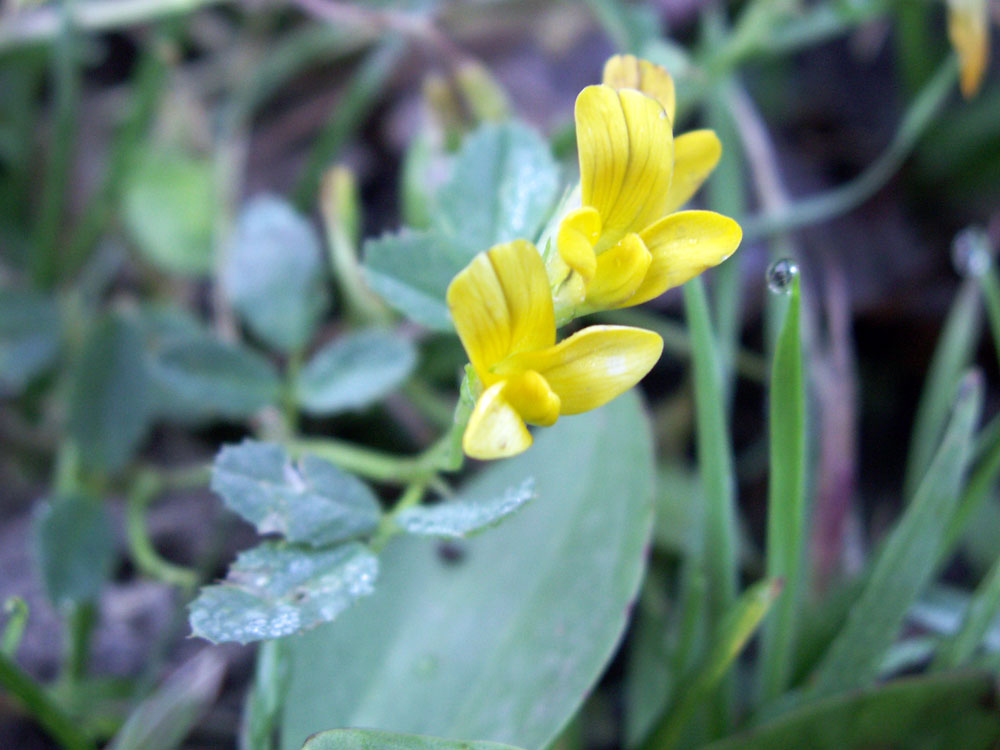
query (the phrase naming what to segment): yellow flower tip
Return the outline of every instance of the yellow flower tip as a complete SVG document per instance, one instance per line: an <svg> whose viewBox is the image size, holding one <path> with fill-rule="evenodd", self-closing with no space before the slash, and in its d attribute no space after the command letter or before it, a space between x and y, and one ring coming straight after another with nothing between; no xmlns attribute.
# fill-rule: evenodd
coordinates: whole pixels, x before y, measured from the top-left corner
<svg viewBox="0 0 1000 750"><path fill-rule="evenodd" d="M606 61L601 82L616 89L635 89L657 100L672 123L675 119L676 103L675 86L671 76L664 68L648 61L639 59L631 55L615 55Z"/></svg>
<svg viewBox="0 0 1000 750"><path fill-rule="evenodd" d="M594 247L599 238L601 230L600 216L595 208L584 206L569 213L564 217L559 226L556 239L558 253L566 265L581 276L585 284L590 282L596 272L597 262Z"/></svg>
<svg viewBox="0 0 1000 750"><path fill-rule="evenodd" d="M533 439L522 418L509 402L504 398L505 382L498 382L486 390L478 400L463 435L463 450L470 457L482 460L490 460L509 457L519 454L531 446Z"/></svg>
<svg viewBox="0 0 1000 750"><path fill-rule="evenodd" d="M950 40L959 58L960 68L960 88L965 98L970 99L979 91L986 68L989 56L988 5L987 0L948 0L948 31Z"/></svg>
<svg viewBox="0 0 1000 750"><path fill-rule="evenodd" d="M714 212L692 210L670 214L641 232L640 236L652 255L652 262L641 285L627 301L627 306L636 305L654 298L671 288L681 285L708 269L728 259L738 248L742 239L742 228L733 219Z"/></svg>
<svg viewBox="0 0 1000 750"><path fill-rule="evenodd" d="M595 248L598 255L630 233L639 231L663 215L672 179L674 160L673 134L669 119L656 101L635 90L625 89L618 91L607 85L587 86L576 99L575 113L581 180L581 205L595 209L601 221L601 236Z"/></svg>
<svg viewBox="0 0 1000 750"><path fill-rule="evenodd" d="M645 278L652 261L652 255L638 234L632 233L624 237L617 245L601 254L597 259L597 271L593 281L587 289L586 304L589 309L594 310L615 308L625 305L640 286Z"/></svg>

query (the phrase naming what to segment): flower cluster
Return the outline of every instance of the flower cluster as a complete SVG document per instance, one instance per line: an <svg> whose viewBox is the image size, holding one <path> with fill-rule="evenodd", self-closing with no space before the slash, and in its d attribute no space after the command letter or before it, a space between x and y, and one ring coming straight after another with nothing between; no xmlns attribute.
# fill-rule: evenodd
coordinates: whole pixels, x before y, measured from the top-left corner
<svg viewBox="0 0 1000 750"><path fill-rule="evenodd" d="M577 98L575 113L580 173L579 205L570 205L541 251L525 239L503 244L479 255L451 282L447 297L451 315L479 382L479 396L464 434L463 447L469 457L491 459L516 455L532 445L527 425L551 426L559 417L598 408L637 383L653 367L663 348L659 335L642 329L601 325L589 326L556 344L556 326L589 312L641 304L686 281L731 256L743 236L734 220L709 211L678 211L712 171L722 152L714 132L701 129L673 138L675 99L672 79L664 69L630 56L615 56L606 63L602 84L585 88Z"/></svg>

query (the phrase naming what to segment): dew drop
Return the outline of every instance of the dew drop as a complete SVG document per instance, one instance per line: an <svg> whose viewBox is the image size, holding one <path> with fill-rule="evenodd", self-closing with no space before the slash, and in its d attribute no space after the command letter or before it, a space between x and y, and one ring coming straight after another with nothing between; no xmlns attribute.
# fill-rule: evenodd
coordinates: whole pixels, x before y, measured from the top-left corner
<svg viewBox="0 0 1000 750"><path fill-rule="evenodd" d="M989 246L989 239L985 231L979 227L969 227L959 232L955 237L952 244L952 262L957 273L963 277L974 278L979 277L986 273L992 261Z"/></svg>
<svg viewBox="0 0 1000 750"><path fill-rule="evenodd" d="M768 287L772 293L779 294L786 294L790 293L793 283L799 272L799 268L797 264L794 260L787 258L782 258L771 264L767 270L766 275Z"/></svg>

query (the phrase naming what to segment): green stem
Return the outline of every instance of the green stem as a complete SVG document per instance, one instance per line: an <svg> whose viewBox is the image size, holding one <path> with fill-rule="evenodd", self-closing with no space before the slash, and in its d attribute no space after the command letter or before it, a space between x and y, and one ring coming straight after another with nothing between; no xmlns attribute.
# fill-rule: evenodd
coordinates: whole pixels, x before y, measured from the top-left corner
<svg viewBox="0 0 1000 750"><path fill-rule="evenodd" d="M905 114L891 144L871 165L850 182L826 192L791 204L781 210L748 217L743 223L744 243L753 240L829 220L852 210L877 192L897 171L941 109L954 87L957 73L957 64L954 57L949 57L916 98Z"/></svg>
<svg viewBox="0 0 1000 750"><path fill-rule="evenodd" d="M5 600L3 609L8 618L0 640L0 652L12 658L15 656L21 642L29 614L29 609L23 598L17 596L13 596Z"/></svg>
<svg viewBox="0 0 1000 750"><path fill-rule="evenodd" d="M369 545L373 552L379 553L391 538L401 531L394 521L400 513L419 504L427 490L428 480L422 479L413 482L408 485L391 511L383 516L375 533Z"/></svg>
<svg viewBox="0 0 1000 750"><path fill-rule="evenodd" d="M65 712L49 695L46 690L4 653L0 653L0 685L16 697L52 738L68 750L95 750L96 745L78 729L79 724Z"/></svg>
<svg viewBox="0 0 1000 750"><path fill-rule="evenodd" d="M436 474L439 455L437 444L418 456L410 457L403 457L363 447L340 440L324 438L299 438L288 442L285 447L294 456L310 453L329 461L344 470L375 481L405 485L418 480L425 480Z"/></svg>
<svg viewBox="0 0 1000 750"><path fill-rule="evenodd" d="M126 534L130 551L137 568L145 575L185 590L192 590L197 586L198 576L196 572L188 568L176 565L162 558L156 551L148 534L147 519L147 511L149 505L162 488L161 481L153 474L144 472L137 477L127 495L126 522Z"/></svg>
<svg viewBox="0 0 1000 750"><path fill-rule="evenodd" d="M86 676L90 655L90 646L91 638L96 621L96 609L93 602L81 602L71 605L66 619L67 629L67 635L66 652L64 664L63 683L73 688Z"/></svg>
<svg viewBox="0 0 1000 750"><path fill-rule="evenodd" d="M299 420L298 395L298 378L304 362L304 351L298 350L289 356L286 366L282 398L282 410L285 434L289 436L297 435Z"/></svg>

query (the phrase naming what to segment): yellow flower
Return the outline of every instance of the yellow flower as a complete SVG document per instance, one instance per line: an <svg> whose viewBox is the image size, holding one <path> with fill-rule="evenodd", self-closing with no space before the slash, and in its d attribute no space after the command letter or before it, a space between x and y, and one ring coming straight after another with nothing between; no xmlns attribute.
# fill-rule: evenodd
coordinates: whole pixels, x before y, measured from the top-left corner
<svg viewBox="0 0 1000 750"><path fill-rule="evenodd" d="M948 0L948 31L950 40L958 55L960 67L960 88L965 98L969 99L977 93L980 87L989 56L988 4L986 0Z"/></svg>
<svg viewBox="0 0 1000 750"><path fill-rule="evenodd" d="M692 196L718 162L722 148L713 131L691 131L674 139L671 128L676 106L672 79L664 69L630 56L615 56L606 63L603 84L585 88L577 98L575 113L581 180L581 207L566 214L555 237L558 254L550 259L549 274L561 307L567 303L580 305L578 312L635 305L650 300L728 258L739 245L743 232L734 220L710 211L676 211Z"/></svg>
<svg viewBox="0 0 1000 750"><path fill-rule="evenodd" d="M523 239L497 246L479 255L451 281L446 298L460 338L483 388L463 435L463 449L471 458L490 459L512 456L527 449L533 440L525 424L550 426L562 415L571 415L599 407L635 385L653 366L662 352L662 339L653 332L620 326L591 326L557 344L552 298L545 267L536 247Z"/></svg>

